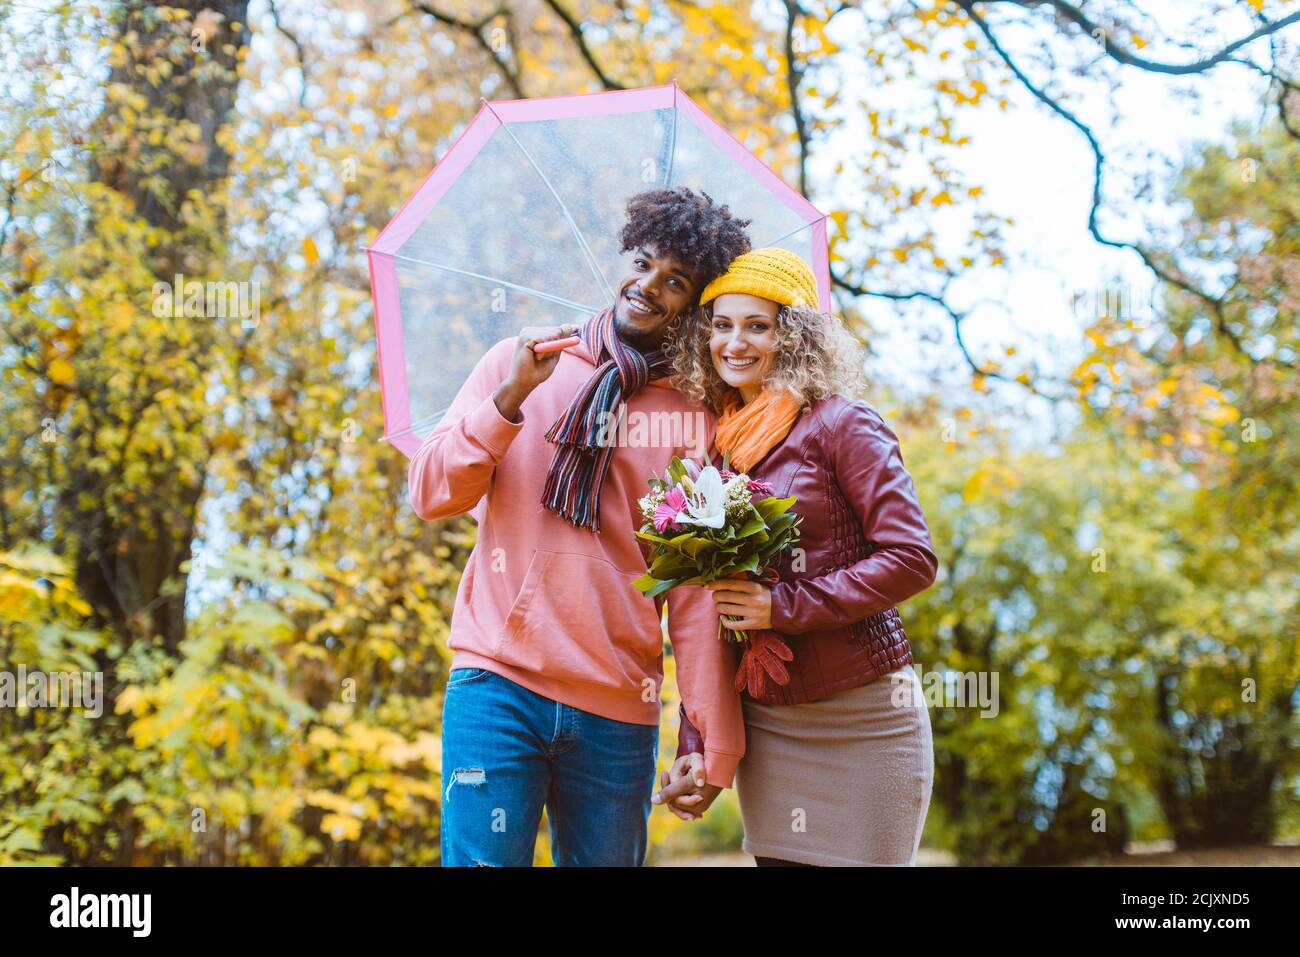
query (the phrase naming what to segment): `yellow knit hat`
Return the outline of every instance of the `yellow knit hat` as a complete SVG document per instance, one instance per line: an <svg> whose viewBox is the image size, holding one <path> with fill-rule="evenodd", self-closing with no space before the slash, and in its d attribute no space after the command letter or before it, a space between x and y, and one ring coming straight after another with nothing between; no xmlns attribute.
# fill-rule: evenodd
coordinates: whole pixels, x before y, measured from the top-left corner
<svg viewBox="0 0 1300 957"><path fill-rule="evenodd" d="M700 298L701 306L726 293L744 293L771 300L786 305L818 306L817 283L811 268L800 256L788 250L777 247L764 247L736 257L731 263L727 272L706 286Z"/></svg>

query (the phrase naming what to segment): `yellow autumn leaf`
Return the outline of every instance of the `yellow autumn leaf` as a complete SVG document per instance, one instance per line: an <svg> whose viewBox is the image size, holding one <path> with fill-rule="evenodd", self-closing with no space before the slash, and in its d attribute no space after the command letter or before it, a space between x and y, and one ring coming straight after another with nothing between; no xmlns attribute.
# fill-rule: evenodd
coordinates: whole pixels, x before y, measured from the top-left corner
<svg viewBox="0 0 1300 957"><path fill-rule="evenodd" d="M319 259L319 254L316 245L311 237L308 237L303 240L302 247L302 252L309 265L314 265Z"/></svg>
<svg viewBox="0 0 1300 957"><path fill-rule="evenodd" d="M330 791L322 789L317 789L311 791L304 796L304 804L332 811L341 815L350 814L353 808L353 804L342 796Z"/></svg>
<svg viewBox="0 0 1300 957"><path fill-rule="evenodd" d="M135 309L128 301L119 301L110 309L110 327L116 334L124 334L132 328L135 320Z"/></svg>
<svg viewBox="0 0 1300 957"><path fill-rule="evenodd" d="M118 694L115 705L116 713L121 714L129 711L138 716L144 713L148 706L148 700L143 690L138 686L133 685L125 688Z"/></svg>
<svg viewBox="0 0 1300 957"><path fill-rule="evenodd" d="M361 821L353 817L335 814L328 814L323 817L320 825L322 833L328 833L336 840L356 840L361 835Z"/></svg>
<svg viewBox="0 0 1300 957"><path fill-rule="evenodd" d="M226 743L233 745L238 744L239 733L237 728L230 720L222 719L209 725L204 736L210 745L216 747Z"/></svg>
<svg viewBox="0 0 1300 957"><path fill-rule="evenodd" d="M75 377L75 370L71 363L64 359L58 358L48 364L47 371L50 381L61 385L71 383Z"/></svg>
<svg viewBox="0 0 1300 957"><path fill-rule="evenodd" d="M1239 410L1234 407L1227 405L1219 405L1209 412L1207 418L1212 424L1219 425L1224 425L1236 421L1240 416Z"/></svg>

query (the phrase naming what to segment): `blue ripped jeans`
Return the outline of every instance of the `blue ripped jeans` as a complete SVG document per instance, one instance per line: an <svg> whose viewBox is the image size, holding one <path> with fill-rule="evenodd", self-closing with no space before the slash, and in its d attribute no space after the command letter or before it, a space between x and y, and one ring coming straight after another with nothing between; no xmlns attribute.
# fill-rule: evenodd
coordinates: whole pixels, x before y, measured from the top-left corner
<svg viewBox="0 0 1300 957"><path fill-rule="evenodd" d="M531 866L543 805L547 808L554 863L558 866L642 866L647 848L647 830L658 755L659 727L623 722L598 716L549 699L483 668L457 668L450 672L443 706L441 848L443 866Z"/></svg>

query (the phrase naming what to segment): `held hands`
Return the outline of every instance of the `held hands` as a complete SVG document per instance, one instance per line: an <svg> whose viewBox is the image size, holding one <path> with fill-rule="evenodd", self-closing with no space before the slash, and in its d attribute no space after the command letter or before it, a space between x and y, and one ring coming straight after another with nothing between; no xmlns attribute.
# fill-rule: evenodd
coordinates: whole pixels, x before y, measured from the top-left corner
<svg viewBox="0 0 1300 957"><path fill-rule="evenodd" d="M652 798L653 803L666 805L675 815L684 820L698 820L721 793L722 788L706 783L704 757L696 752L680 756L669 770L660 773L660 789ZM705 586L712 592L717 612L728 619L728 626L738 630L762 630L771 628L771 588L761 583L739 579L728 579L711 583Z"/></svg>
<svg viewBox="0 0 1300 957"><path fill-rule="evenodd" d="M684 820L696 820L700 818L721 792L722 788L705 783L705 765L703 755L697 752L683 755L677 759L669 770L660 773L660 790L651 797L654 804L666 804L675 815Z"/></svg>

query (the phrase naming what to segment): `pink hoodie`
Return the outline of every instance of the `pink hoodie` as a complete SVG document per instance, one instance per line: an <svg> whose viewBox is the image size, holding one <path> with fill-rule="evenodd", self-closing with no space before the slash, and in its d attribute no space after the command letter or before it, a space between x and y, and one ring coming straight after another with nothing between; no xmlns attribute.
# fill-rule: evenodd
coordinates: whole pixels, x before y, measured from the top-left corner
<svg viewBox="0 0 1300 957"><path fill-rule="evenodd" d="M665 598L650 600L630 584L646 570L645 553L633 533L642 521L637 500L648 492L647 479L666 468L672 455L699 457L713 442L714 417L690 404L665 379L654 380L627 400L625 424L601 493L601 533L578 528L541 506L543 487L555 447L544 435L595 369L584 343L563 352L552 375L523 401L520 424L506 420L494 404L493 392L509 373L515 339L498 342L482 358L439 424L411 458L408 471L410 504L423 520L441 519L469 512L479 524L479 537L459 585L451 627L452 668L483 667L546 697L592 713L625 722L659 725L663 673L661 617ZM717 638L717 616L708 590L681 585L667 594L669 632L677 667L677 679L686 713L704 737L707 782L729 788L745 746L741 702L732 683L736 665L734 650Z"/></svg>

